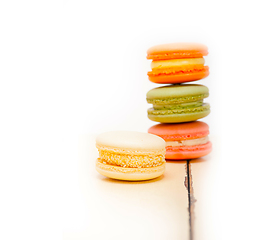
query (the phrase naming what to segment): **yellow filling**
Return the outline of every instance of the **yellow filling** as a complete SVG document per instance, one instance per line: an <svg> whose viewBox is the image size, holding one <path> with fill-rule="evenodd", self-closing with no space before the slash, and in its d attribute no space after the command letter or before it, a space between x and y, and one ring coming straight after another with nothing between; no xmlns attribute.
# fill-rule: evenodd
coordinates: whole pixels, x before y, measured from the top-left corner
<svg viewBox="0 0 253 240"><path fill-rule="evenodd" d="M164 153L165 155L165 150L161 152L159 153L161 154L147 154L141 155L127 154L114 152L100 149L98 149L99 151L99 158L104 162L108 164L110 164L118 166L134 168L144 168L153 167L161 165L165 162L165 158Z"/></svg>
<svg viewBox="0 0 253 240"><path fill-rule="evenodd" d="M205 61L204 58L189 58L187 59L174 59L170 60L154 61L151 62L151 67L152 69L161 68L180 67L183 66L196 65L200 65L204 66Z"/></svg>
<svg viewBox="0 0 253 240"><path fill-rule="evenodd" d="M98 158L96 164L96 166L100 169L114 172L131 173L152 173L161 171L165 169L165 163L156 167L148 168L126 168L118 166L108 164L102 160L103 159Z"/></svg>

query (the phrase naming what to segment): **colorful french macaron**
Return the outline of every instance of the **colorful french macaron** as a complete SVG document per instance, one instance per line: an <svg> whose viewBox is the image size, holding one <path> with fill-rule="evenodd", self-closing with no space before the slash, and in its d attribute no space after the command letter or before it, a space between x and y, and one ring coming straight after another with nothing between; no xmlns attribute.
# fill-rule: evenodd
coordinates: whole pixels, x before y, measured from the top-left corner
<svg viewBox="0 0 253 240"><path fill-rule="evenodd" d="M151 67L152 71L148 72L148 76L150 81L156 83L169 83L173 84L199 80L204 78L209 75L209 67L204 65L206 60L202 57L208 55L208 50L206 46L202 44L194 43L171 43L169 44L164 44L151 47L147 52L147 59L152 59Z"/></svg>
<svg viewBox="0 0 253 240"><path fill-rule="evenodd" d="M153 108L148 109L148 118L154 121L164 123L171 123L188 122L197 120L206 116L210 113L210 105L207 103L203 103L203 99L209 96L209 91L207 87L203 85L193 84L175 84L156 88L149 91L146 96L147 102L153 104Z"/></svg>
<svg viewBox="0 0 253 240"><path fill-rule="evenodd" d="M175 124L159 124L151 127L148 131L149 133L154 134L164 139L166 143L166 151L165 158L168 159L174 160L189 159L193 159L205 156L206 155L211 152L212 146L211 142L209 140L208 136L209 132L209 128L207 124L203 122L199 121L194 122Z"/></svg>
<svg viewBox="0 0 253 240"><path fill-rule="evenodd" d="M96 139L96 146L99 152L99 157L96 163L96 170L101 174L107 177L115 179L133 181L147 180L159 177L165 172L165 141L161 138L155 135L145 133L126 131L114 131L100 134Z"/></svg>

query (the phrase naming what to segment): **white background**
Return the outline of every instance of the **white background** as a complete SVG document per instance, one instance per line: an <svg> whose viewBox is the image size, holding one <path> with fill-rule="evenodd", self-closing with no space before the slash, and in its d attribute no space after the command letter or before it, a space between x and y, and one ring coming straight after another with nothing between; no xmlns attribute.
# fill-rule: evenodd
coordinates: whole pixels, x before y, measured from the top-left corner
<svg viewBox="0 0 253 240"><path fill-rule="evenodd" d="M222 140L221 153L222 158L216 178L217 194L214 198L218 199L216 211L220 212L223 239L252 239L252 234L252 184L252 116L251 112L252 92L252 21L252 8L249 1L159 1L70 1L66 0L58 1L9 1L1 0L0 5L0 139L1 155L0 162L0 239L61 239L64 231L78 228L78 219L74 218L69 210L78 205L81 197L78 182L78 139L81 134L87 136L87 141L101 132L112 130L133 130L145 132L153 123L146 117L146 111L149 106L145 99L146 92L159 85L149 82L146 74L150 67L150 61L146 60L146 50L153 45L172 42L199 42L209 46L209 54L206 61L211 73L209 77L198 82L209 87L210 97L205 101L211 103L211 114L203 120L209 124L211 133Z"/></svg>

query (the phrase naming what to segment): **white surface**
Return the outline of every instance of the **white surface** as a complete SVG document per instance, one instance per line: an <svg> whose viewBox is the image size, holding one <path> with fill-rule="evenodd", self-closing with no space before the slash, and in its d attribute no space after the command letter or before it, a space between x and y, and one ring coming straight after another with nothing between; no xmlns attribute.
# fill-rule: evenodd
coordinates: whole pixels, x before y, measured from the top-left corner
<svg viewBox="0 0 253 240"><path fill-rule="evenodd" d="M150 61L146 60L146 50L155 44L183 41L193 41L206 44L209 48L209 56L205 59L210 68L211 76L198 82L208 86L211 96L205 101L211 103L211 114L203 120L209 124L211 134L221 137L221 146L215 146L220 149L220 160L215 181L216 193L213 198L215 211L219 213L219 220L222 224L219 234L219 239L251 239L253 235L251 230L252 202L252 139L252 119L251 115L252 89L251 73L253 48L252 25L252 8L249 1L232 2L228 1L139 1L83 1L79 0L7 1L0 2L0 110L1 114L0 135L1 150L0 185L0 211L1 239L61 239L69 233L77 234L89 228L88 216L92 216L93 224L98 219L97 229L113 229L113 224L106 222L105 216L91 213L100 204L91 186L96 183L88 182L83 185L80 179L80 166L78 156L78 135L85 134L87 142L91 141L88 134L96 135L102 132L114 130L129 130L146 132L148 128L154 124L146 117L148 105L145 100L146 92L158 86L148 81L146 73L150 70ZM152 225L153 213L160 215L160 210L156 211L156 205L151 205L151 212L146 214L149 230ZM91 163L96 160L87 152L85 160ZM157 197L159 204L165 204L167 199ZM170 216L161 211L162 219L167 220ZM144 210L139 210L135 216L140 217ZM165 222L159 230L167 228ZM137 228L133 222L132 226L133 232ZM130 185L124 185L126 193ZM121 194L112 197L121 199ZM119 201L122 207L128 204ZM110 205L110 198L104 200ZM89 176L82 176L86 181ZM108 188L114 187L108 184ZM100 191L104 191L102 185ZM129 234L126 226L125 231Z"/></svg>
<svg viewBox="0 0 253 240"><path fill-rule="evenodd" d="M229 232L224 234L223 229L224 224L222 220L221 221L223 215L220 208L217 208L217 205L220 201L220 197L217 195L219 186L219 182L217 182L217 170L219 167L219 162L222 161L221 155L219 154L220 150L220 141L219 137L215 136L211 136L210 139L213 145L213 151L208 155L204 157L193 160L190 162L190 166L192 179L192 195L196 202L194 204L192 216L193 220L193 232L194 240L206 240L221 239L222 235L230 234ZM233 210L232 208L230 214L232 214Z"/></svg>
<svg viewBox="0 0 253 240"><path fill-rule="evenodd" d="M184 185L185 169L185 165L183 161L176 164L166 163L166 171L163 176L153 180L138 182L128 182L109 179L99 174L95 171L94 164L90 159L95 159L98 155L96 150L93 146L94 136L90 135L87 143L87 136L80 136L79 141L80 152L79 167L79 186L82 194L79 198L82 203L72 208L76 211L74 217L65 218L64 240L81 239L111 239L115 240L120 239L126 240L131 239L135 240L142 239L152 240L153 239L167 239L171 237L176 240L187 239L189 234L188 223L188 214L187 209L188 205L187 198L187 192Z"/></svg>

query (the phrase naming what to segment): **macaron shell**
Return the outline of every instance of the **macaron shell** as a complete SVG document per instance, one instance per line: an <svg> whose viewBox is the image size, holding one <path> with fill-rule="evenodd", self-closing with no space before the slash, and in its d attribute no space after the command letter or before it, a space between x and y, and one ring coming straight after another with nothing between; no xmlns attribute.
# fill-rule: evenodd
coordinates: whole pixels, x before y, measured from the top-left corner
<svg viewBox="0 0 253 240"><path fill-rule="evenodd" d="M202 157L210 153L212 149L212 145L210 141L208 143L201 145L192 146L182 147L166 147L166 150L165 159L176 160L189 159L193 159Z"/></svg>
<svg viewBox="0 0 253 240"><path fill-rule="evenodd" d="M161 137L166 141L188 140L199 138L203 138L209 134L209 126L205 122L199 121L196 121L192 122L182 123L166 124L164 123L155 125L149 128L148 132L152 134L154 134Z"/></svg>
<svg viewBox="0 0 253 240"><path fill-rule="evenodd" d="M171 101L166 103L167 104L171 104L185 102L189 102L199 100L208 97L209 93L209 89L206 86L198 84L179 84L175 85L171 85L154 88L147 92L146 96L149 103L155 103L154 100L161 99L172 99ZM199 95L203 97L201 97L197 99L192 97L200 96ZM182 98L181 101L177 101L178 98ZM187 99L187 97L191 97L191 100Z"/></svg>
<svg viewBox="0 0 253 240"><path fill-rule="evenodd" d="M131 150L143 152L150 152L164 149L164 140L156 136L146 133L130 131L113 131L109 132L101 133L96 139L96 144L101 147L111 147L123 150L123 151L127 150Z"/></svg>
<svg viewBox="0 0 253 240"><path fill-rule="evenodd" d="M197 43L171 43L169 44L163 44L154 46L148 49L147 54L147 59L160 60L174 59L187 58L196 58L206 56L208 53L208 49L205 45Z"/></svg>
<svg viewBox="0 0 253 240"><path fill-rule="evenodd" d="M189 122L194 121L205 117L210 114L210 110L206 110L201 112L195 112L182 114L176 114L162 115L158 115L148 114L148 117L150 120L162 123L172 123Z"/></svg>
<svg viewBox="0 0 253 240"><path fill-rule="evenodd" d="M149 75L148 77L150 81L154 83L167 84L174 84L187 82L196 81L204 78L208 76L209 74L209 69L206 69L206 70L199 72L184 73L170 74L169 74Z"/></svg>
<svg viewBox="0 0 253 240"><path fill-rule="evenodd" d="M140 181L153 179L158 177L162 175L165 171L166 162L161 165L156 167L148 168L126 168L113 165L106 164L102 162L98 159L96 163L96 170L102 175L111 178L120 180L133 181Z"/></svg>

